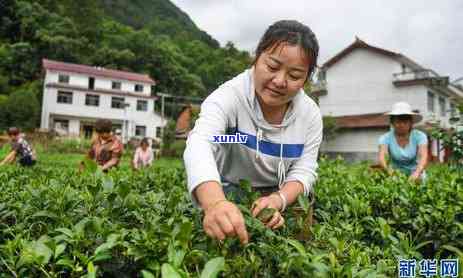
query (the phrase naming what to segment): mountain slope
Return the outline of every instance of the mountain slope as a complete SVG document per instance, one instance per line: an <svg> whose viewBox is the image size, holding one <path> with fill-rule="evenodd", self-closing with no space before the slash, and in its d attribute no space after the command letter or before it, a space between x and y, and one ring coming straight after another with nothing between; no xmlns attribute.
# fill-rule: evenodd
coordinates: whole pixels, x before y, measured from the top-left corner
<svg viewBox="0 0 463 278"><path fill-rule="evenodd" d="M137 29L148 28L158 34L165 34L169 35L182 33L183 39L193 40L197 39L204 42L208 45L215 48L219 47L219 43L208 34L198 28L188 15L168 0L134 0L130 1L126 0L100 0L103 11L108 16L119 22Z"/></svg>

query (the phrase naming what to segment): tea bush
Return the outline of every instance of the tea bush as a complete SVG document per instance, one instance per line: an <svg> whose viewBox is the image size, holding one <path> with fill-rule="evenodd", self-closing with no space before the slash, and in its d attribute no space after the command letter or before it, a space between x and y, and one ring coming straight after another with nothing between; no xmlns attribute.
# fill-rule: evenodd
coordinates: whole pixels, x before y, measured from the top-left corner
<svg viewBox="0 0 463 278"><path fill-rule="evenodd" d="M331 161L321 159L318 180L316 185L315 222L309 229L304 224L304 218L309 210L307 198L299 198L299 211L290 208L285 214L286 224L282 230L270 231L257 219L250 216L250 204L257 195L253 193L239 206L245 216L246 224L250 237L250 243L243 247L236 238L220 242L209 239L202 229L202 212L193 206L187 193L185 172L180 161L157 161L153 167L136 173L131 172L128 164L105 175L90 169L79 175L76 168L66 164L66 155L47 160L47 155L41 155L43 162L30 169L6 167L0 169L0 277L155 277L304 277L397 277L398 258L456 258L463 259L463 177L443 165L430 169L426 185L410 184L405 176L385 176L379 172L371 172L365 164L350 166L339 160ZM303 241L299 236L301 232L306 233Z"/></svg>

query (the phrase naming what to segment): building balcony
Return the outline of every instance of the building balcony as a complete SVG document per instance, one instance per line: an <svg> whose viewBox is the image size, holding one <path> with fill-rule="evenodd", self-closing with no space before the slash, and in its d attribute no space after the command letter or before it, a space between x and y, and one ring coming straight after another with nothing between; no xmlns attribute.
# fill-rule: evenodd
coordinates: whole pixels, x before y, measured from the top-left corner
<svg viewBox="0 0 463 278"><path fill-rule="evenodd" d="M419 70L407 72L395 73L393 75L393 82L394 86L398 87L414 85L423 85L439 87L447 87L449 83L449 76L440 76L433 71L426 69L422 69L424 70Z"/></svg>

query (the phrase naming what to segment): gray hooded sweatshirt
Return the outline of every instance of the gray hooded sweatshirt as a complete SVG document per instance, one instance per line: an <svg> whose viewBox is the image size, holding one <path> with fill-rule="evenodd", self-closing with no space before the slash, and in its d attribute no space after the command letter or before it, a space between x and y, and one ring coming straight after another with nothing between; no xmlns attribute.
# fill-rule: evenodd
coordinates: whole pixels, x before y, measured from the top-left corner
<svg viewBox="0 0 463 278"><path fill-rule="evenodd" d="M293 98L283 120L280 125L271 125L265 120L255 93L253 77L253 67L225 83L207 97L201 106L200 115L188 137L184 154L184 159L188 180L188 189L191 195L195 188L205 181L215 181L225 186L230 183L238 184L240 179L245 179L251 181L253 187L283 186L287 181L298 181L304 185L304 195L308 195L317 177L317 159L319 147L322 139L322 119L319 108L313 100L305 94L302 88ZM237 134L247 135L246 143L222 144L213 142L217 135ZM196 202L193 194L192 199Z"/></svg>

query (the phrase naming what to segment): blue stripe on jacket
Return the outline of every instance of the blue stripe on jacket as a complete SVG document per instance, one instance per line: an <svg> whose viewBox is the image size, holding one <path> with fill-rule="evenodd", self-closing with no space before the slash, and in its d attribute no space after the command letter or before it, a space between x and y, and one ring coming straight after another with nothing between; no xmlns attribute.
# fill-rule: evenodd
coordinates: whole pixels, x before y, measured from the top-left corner
<svg viewBox="0 0 463 278"><path fill-rule="evenodd" d="M271 156L280 157L280 143L273 143L268 141L260 140L259 143L259 152ZM283 144L283 151L282 156L286 158L297 158L301 156L304 148L304 144ZM257 136L240 131L235 128L227 130L227 134L234 134L239 133L242 135L247 135L247 139L246 143L240 143L243 145L256 151L257 149Z"/></svg>

